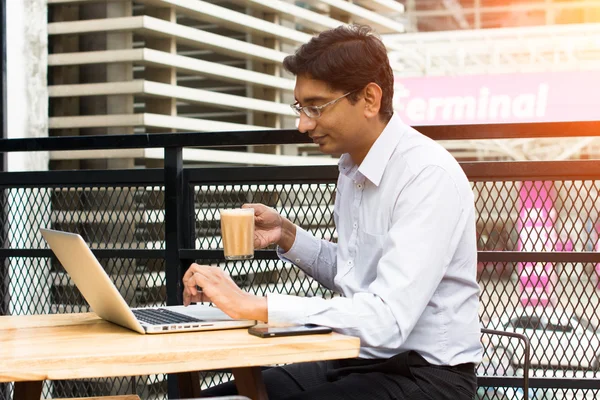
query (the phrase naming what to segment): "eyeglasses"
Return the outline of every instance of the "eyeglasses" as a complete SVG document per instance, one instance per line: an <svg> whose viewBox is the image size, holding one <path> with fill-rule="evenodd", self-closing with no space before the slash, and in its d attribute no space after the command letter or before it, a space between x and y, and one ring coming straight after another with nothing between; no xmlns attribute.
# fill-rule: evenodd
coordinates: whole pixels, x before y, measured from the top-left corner
<svg viewBox="0 0 600 400"><path fill-rule="evenodd" d="M302 111L307 117L313 119L318 119L321 115L324 108L330 105L334 104L340 100L353 93L357 90L353 90L331 101L320 106L307 106L301 107L297 102L290 105L293 111L300 117Z"/></svg>

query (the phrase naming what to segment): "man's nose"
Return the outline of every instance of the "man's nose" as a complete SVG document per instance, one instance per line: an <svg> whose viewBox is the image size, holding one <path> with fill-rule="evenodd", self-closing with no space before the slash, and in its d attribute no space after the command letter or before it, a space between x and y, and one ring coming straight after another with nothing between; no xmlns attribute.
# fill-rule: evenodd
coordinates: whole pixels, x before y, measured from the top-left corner
<svg viewBox="0 0 600 400"><path fill-rule="evenodd" d="M298 126L298 130L303 133L306 133L312 130L313 130L316 125L316 120L308 117L304 112L301 112L300 114Z"/></svg>

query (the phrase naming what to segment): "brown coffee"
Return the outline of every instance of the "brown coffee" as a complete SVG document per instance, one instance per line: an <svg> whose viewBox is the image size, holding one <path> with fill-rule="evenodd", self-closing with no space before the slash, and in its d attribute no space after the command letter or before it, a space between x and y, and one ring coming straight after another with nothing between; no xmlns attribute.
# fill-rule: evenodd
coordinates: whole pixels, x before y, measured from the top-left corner
<svg viewBox="0 0 600 400"><path fill-rule="evenodd" d="M221 226L221 232L225 258L229 260L235 260L252 259L254 256L254 209L250 208L238 209L226 209L220 210Z"/></svg>

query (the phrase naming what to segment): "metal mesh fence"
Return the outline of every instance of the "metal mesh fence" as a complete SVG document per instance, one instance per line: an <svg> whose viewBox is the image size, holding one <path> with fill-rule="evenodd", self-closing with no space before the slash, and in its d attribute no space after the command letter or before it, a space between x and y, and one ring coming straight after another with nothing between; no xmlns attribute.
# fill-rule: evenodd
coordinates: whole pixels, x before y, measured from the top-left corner
<svg viewBox="0 0 600 400"><path fill-rule="evenodd" d="M0 207L5 210L8 220L7 229L9 248L48 248L38 228L46 227L79 233L89 244L91 248L111 248L115 249L136 248L151 249L164 247L164 189L160 187L90 187L20 188L6 189L0 200Z"/></svg>
<svg viewBox="0 0 600 400"><path fill-rule="evenodd" d="M480 250L566 251L596 251L600 248L599 243L600 222L599 218L600 206L597 200L600 189L600 181L586 180L564 180L566 181L476 182L474 188L476 199L479 246Z"/></svg>
<svg viewBox="0 0 600 400"><path fill-rule="evenodd" d="M7 188L0 198L0 206L7 215L6 243L2 243L2 248L21 249L48 249L47 245L41 236L38 228L50 228L79 233L93 249L164 249L164 204L162 187L103 187L91 186L87 187ZM11 257L0 261L8 272L7 284L0 289L0 299L9 299L8 310L13 315L83 312L89 311L89 307L60 264L54 257L41 258ZM163 259L139 258L99 258L100 262L131 307L165 305L165 264ZM145 398L162 398L166 392L166 375L47 382L44 386L43 394L45 398L67 398L137 393ZM11 398L10 387L6 384L4 391L0 390L0 399Z"/></svg>
<svg viewBox="0 0 600 400"><path fill-rule="evenodd" d="M600 181L531 181L473 182L477 212L478 248L492 255L480 258L478 277L481 287L481 318L483 326L525 333L531 340L532 377L597 379L600 351L598 325L600 259L585 262L569 259L570 254L598 251L599 233L597 195ZM47 249L38 228L47 227L80 233L93 249L115 249L125 252L130 249L164 249L164 187L124 185L112 187L63 187L5 188L0 204L7 214L7 234L1 247L7 249ZM260 202L270 206L318 237L333 241L337 239L333 221L335 182L317 183L225 184L195 184L193 192L196 250L221 249L218 209L235 207L248 202ZM59 264L52 257L20 257L0 258L5 276L0 287L0 299L9 300L9 314L85 312L88 307ZM242 288L257 294L272 292L331 298L334 294L291 265L276 259L233 261L198 259L199 263L222 266ZM124 256L99 259L130 306L163 305L166 299L165 266L163 259ZM82 380L46 383L44 397L79 397L136 392L144 398L163 398L166 392L166 376L156 376ZM477 370L479 375L521 376L523 372L523 347L520 343L482 334L482 341L486 350L484 361ZM530 389L530 398L596 398L597 391L585 389L537 389ZM521 388L480 387L478 394L479 399L520 399L523 395ZM202 374L204 387L229 380L231 376L223 371ZM522 254L549 253L552 257L526 258ZM6 387L0 391L0 399L10 398ZM500 252L509 255L494 260Z"/></svg>

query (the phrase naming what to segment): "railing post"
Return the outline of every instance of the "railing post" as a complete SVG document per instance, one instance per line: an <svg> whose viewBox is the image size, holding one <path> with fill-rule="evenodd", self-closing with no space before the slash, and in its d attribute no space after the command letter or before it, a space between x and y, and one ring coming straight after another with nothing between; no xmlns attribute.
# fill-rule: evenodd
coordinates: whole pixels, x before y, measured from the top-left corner
<svg viewBox="0 0 600 400"><path fill-rule="evenodd" d="M164 163L165 205L165 272L167 299L167 305L174 305L181 304L181 274L179 252L183 245L183 211L184 197L183 168L182 147L176 147L174 148L165 148ZM168 398L179 398L178 380L176 374L168 374Z"/></svg>
<svg viewBox="0 0 600 400"><path fill-rule="evenodd" d="M7 138L7 118L6 114L7 110L7 59L6 22L6 0L0 0L0 139ZM6 160L7 156L2 152L0 152L0 172L6 171Z"/></svg>
<svg viewBox="0 0 600 400"><path fill-rule="evenodd" d="M183 188L182 192L183 202L181 210L180 232L182 236L182 240L181 245L186 249L191 249L195 248L196 231L195 218L195 202L194 200L195 194L193 185L189 182L189 175L184 172L182 180L183 184ZM182 277L188 266L196 260L193 259L180 259L180 269Z"/></svg>
<svg viewBox="0 0 600 400"><path fill-rule="evenodd" d="M7 68L6 49L6 0L0 0L0 139L6 138L7 134L7 121L6 112L7 108L6 85ZM8 315L8 259L0 260L0 315ZM6 203L7 189L0 190L0 247L7 247L8 215L8 211L5 207ZM7 168L6 162L7 154L0 152L0 172L4 172Z"/></svg>
<svg viewBox="0 0 600 400"><path fill-rule="evenodd" d="M6 114L7 106L7 81L6 32L6 0L0 0L0 139L5 139L7 136L7 118ZM0 259L0 315L8 315L9 311L8 270L8 258L4 259ZM8 247L7 243L8 235L8 211L5 207L8 193L8 189L0 189L0 247ZM7 167L6 160L8 156L4 152L0 152L0 172L6 171ZM0 398L8 398L8 384L0 384Z"/></svg>
<svg viewBox="0 0 600 400"><path fill-rule="evenodd" d="M182 302L180 265L179 250L183 247L184 241L183 221L184 199L183 165L182 154L182 148L166 148L164 161L165 197L165 253L167 305L176 305Z"/></svg>
<svg viewBox="0 0 600 400"><path fill-rule="evenodd" d="M175 148L165 148L164 169L165 195L165 270L167 298L167 305L177 305L182 303L182 286L181 279L185 270L194 260L181 260L179 251L183 248L189 249L194 247L195 239L194 190L183 171L182 147ZM185 374L168 374L168 398L179 398L182 390L187 393L199 393L200 388L198 374L193 372Z"/></svg>

